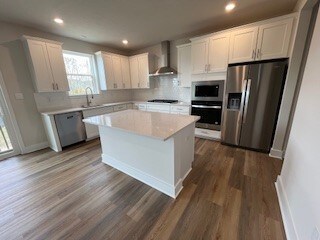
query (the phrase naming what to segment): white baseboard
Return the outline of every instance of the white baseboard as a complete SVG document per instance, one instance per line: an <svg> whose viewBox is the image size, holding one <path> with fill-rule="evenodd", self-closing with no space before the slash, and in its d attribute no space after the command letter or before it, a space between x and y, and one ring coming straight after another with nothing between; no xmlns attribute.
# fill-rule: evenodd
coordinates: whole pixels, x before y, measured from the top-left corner
<svg viewBox="0 0 320 240"><path fill-rule="evenodd" d="M284 225L286 236L288 240L299 240L294 223L292 217L288 200L287 201L287 196L282 183L281 176L278 176L275 186L277 191L277 194L280 206L281 213Z"/></svg>
<svg viewBox="0 0 320 240"><path fill-rule="evenodd" d="M269 156L274 158L283 159L283 152L282 150L278 150L273 148L271 148L269 155Z"/></svg>
<svg viewBox="0 0 320 240"><path fill-rule="evenodd" d="M148 185L160 191L173 198L176 198L181 191L183 187L182 184L183 179L180 179L178 183L175 185L171 185L165 182L135 168L117 160L112 157L105 154L102 154L102 162L112 167L117 169L122 172Z"/></svg>
<svg viewBox="0 0 320 240"><path fill-rule="evenodd" d="M33 152L44 149L48 147L49 147L49 146L48 142L41 142L43 143L36 144L29 146L23 148L21 152L23 154L25 154Z"/></svg>

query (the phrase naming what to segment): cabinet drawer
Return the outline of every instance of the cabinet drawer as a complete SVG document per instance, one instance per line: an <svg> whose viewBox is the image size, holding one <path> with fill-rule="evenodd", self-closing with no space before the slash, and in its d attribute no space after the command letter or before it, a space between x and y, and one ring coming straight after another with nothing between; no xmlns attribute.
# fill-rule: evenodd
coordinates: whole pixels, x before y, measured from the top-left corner
<svg viewBox="0 0 320 240"><path fill-rule="evenodd" d="M113 107L114 111L122 111L127 109L127 108L126 104L122 104L124 105L118 105Z"/></svg>
<svg viewBox="0 0 320 240"><path fill-rule="evenodd" d="M129 103L131 104L126 104L126 109L133 109L133 107L134 109L133 104Z"/></svg>
<svg viewBox="0 0 320 240"><path fill-rule="evenodd" d="M138 109L144 111L148 110L147 109L147 104L138 104Z"/></svg>
<svg viewBox="0 0 320 240"><path fill-rule="evenodd" d="M190 108L189 106L171 106L171 112L177 112L188 113L189 115Z"/></svg>
<svg viewBox="0 0 320 240"><path fill-rule="evenodd" d="M147 107L147 111L165 112L170 112L170 106L165 105L153 104L148 104Z"/></svg>
<svg viewBox="0 0 320 240"><path fill-rule="evenodd" d="M100 107L102 108L97 108L93 109L83 110L83 117L85 118L87 117L100 115L107 114L113 112L113 108L111 107Z"/></svg>

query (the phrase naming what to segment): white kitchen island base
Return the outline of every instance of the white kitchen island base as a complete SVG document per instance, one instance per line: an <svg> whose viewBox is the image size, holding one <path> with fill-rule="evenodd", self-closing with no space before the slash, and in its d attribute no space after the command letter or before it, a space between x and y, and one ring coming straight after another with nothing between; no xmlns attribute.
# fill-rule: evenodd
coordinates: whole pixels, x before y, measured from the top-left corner
<svg viewBox="0 0 320 240"><path fill-rule="evenodd" d="M194 157L194 134L195 124L193 123L184 128L165 141L158 139L132 133L104 126L99 126L100 137L102 148L102 161L106 164L113 167L154 188L174 198L176 198L182 189L182 182L191 170Z"/></svg>

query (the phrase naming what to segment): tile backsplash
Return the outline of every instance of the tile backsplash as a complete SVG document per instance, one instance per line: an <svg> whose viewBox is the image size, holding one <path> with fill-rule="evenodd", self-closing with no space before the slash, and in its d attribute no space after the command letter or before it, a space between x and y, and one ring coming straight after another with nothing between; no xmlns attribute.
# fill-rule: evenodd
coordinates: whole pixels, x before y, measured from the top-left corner
<svg viewBox="0 0 320 240"><path fill-rule="evenodd" d="M71 108L80 107L86 104L86 96L70 97L65 91L60 93L34 93L36 104L39 112L50 111ZM98 95L94 95L94 99L92 101L93 104L98 104L118 102L129 101L133 100L132 94L132 90L115 90L113 91L103 91Z"/></svg>
<svg viewBox="0 0 320 240"><path fill-rule="evenodd" d="M190 88L185 88L179 87L178 82L176 77L170 76L166 76L164 77L156 77L150 78L150 82L151 88L149 89L121 90L103 91L98 95L94 95L93 104L99 104L116 102L129 101L135 101L155 99L175 99L180 101L189 102L191 101L191 92ZM73 97L69 97L68 93L60 92L62 93L34 93L36 104L39 112L50 111L71 108L80 107L86 103L86 96Z"/></svg>
<svg viewBox="0 0 320 240"><path fill-rule="evenodd" d="M133 92L133 100L138 101L142 100L142 101L146 100L155 99L172 99L187 102L191 102L191 89L189 88L183 88L178 85L178 81L176 77L170 76L163 76L161 77L154 77L150 78L150 84L151 88L149 89L138 89L132 90Z"/></svg>

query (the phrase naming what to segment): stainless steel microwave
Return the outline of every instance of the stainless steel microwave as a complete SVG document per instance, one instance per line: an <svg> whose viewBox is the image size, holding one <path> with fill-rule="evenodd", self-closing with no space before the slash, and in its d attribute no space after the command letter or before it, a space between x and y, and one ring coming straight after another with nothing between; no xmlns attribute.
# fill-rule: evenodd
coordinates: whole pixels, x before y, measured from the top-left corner
<svg viewBox="0 0 320 240"><path fill-rule="evenodd" d="M220 80L216 81L206 81L192 82L191 97L193 101L223 101L224 85L224 80Z"/></svg>

